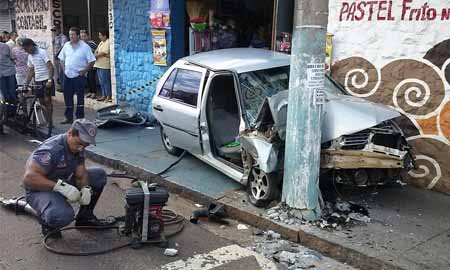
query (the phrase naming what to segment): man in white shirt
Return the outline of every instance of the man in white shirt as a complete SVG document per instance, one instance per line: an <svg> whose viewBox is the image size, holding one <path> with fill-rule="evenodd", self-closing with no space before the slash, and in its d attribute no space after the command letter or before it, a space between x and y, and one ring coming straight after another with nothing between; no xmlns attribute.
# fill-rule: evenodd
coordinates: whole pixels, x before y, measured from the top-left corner
<svg viewBox="0 0 450 270"><path fill-rule="evenodd" d="M29 54L27 63L28 69L25 85L29 85L30 81L34 78L35 84L37 87L34 94L39 98L40 102L43 106L44 111L48 126L50 129L52 126L52 96L55 96L55 87L53 81L54 68L48 55L47 51L37 47L33 40L29 39L25 39L22 41L22 45L25 51Z"/></svg>
<svg viewBox="0 0 450 270"><path fill-rule="evenodd" d="M84 118L84 93L87 81L86 76L87 72L93 67L96 59L89 46L85 42L80 40L80 30L75 27L69 28L69 36L70 42L67 42L63 47L58 57L60 59L62 68L64 73L63 86L64 99L66 107L65 114L66 119L60 124L69 124L73 122L74 103L73 96L77 95L77 106L75 114L77 119Z"/></svg>
<svg viewBox="0 0 450 270"><path fill-rule="evenodd" d="M15 41L18 36L17 33L13 31L13 32L10 33L10 39L5 43L8 45L11 50L15 47L17 46Z"/></svg>

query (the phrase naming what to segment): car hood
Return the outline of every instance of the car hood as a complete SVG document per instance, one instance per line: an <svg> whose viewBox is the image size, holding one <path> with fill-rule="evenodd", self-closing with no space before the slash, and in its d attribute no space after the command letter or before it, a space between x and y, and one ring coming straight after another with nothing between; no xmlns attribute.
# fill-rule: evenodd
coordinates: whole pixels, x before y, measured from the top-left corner
<svg viewBox="0 0 450 270"><path fill-rule="evenodd" d="M327 93L325 102L323 106L322 134L321 141L323 143L338 138L343 135L351 134L377 125L384 121L400 116L398 112L385 105L375 103L356 97L344 95L335 95ZM267 97L263 103L260 109L255 123L257 128L264 124L268 120L269 113L272 118L275 126L281 139L285 140L287 115L288 95L288 91L282 91L271 97Z"/></svg>

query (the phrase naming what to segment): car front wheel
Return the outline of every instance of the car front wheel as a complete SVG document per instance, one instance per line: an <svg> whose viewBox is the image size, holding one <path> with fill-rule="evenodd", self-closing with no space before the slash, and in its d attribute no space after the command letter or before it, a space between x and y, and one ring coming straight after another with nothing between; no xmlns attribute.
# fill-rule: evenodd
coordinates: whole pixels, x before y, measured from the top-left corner
<svg viewBox="0 0 450 270"><path fill-rule="evenodd" d="M272 201L278 198L280 192L279 187L279 183L278 178L276 173L267 173L262 170L258 167L253 167L250 173L247 186L247 190L249 201L254 205L258 207L265 207Z"/></svg>
<svg viewBox="0 0 450 270"><path fill-rule="evenodd" d="M167 135L164 130L164 129L161 124L160 129L160 133L162 142L165 149L169 154L177 156L182 155L180 154L184 151L183 150L172 145Z"/></svg>

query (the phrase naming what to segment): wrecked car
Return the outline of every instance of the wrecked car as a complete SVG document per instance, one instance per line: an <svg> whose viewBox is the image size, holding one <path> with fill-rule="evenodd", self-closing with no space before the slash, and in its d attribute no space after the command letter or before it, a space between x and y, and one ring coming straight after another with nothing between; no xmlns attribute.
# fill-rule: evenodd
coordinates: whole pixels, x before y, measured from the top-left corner
<svg viewBox="0 0 450 270"><path fill-rule="evenodd" d="M239 48L220 50L202 53L180 59L168 69L159 82L152 103L153 113L160 125L162 143L169 154L179 155L185 150L235 180L246 186L251 203L258 206L265 206L279 195L283 173L284 151L288 98L290 56L262 49ZM397 177L402 169L408 166L408 146L401 129L391 120L401 115L389 107L347 95L339 84L327 77L325 81L325 100L323 112L321 164L321 174L333 170L337 182L362 186L382 184L387 179Z"/></svg>

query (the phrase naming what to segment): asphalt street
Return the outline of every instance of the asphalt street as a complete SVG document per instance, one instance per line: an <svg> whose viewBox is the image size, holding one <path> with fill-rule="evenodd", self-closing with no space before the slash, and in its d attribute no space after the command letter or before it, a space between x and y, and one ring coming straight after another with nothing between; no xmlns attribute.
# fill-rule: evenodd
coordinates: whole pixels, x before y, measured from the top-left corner
<svg viewBox="0 0 450 270"><path fill-rule="evenodd" d="M74 257L52 254L43 247L39 223L32 217L25 215L17 215L13 212L0 207L0 270L45 269L63 269L67 270L76 269L121 269L165 269L169 270L188 269L288 269L267 259L250 248L254 245L255 238L252 227L245 231L236 229L237 222L233 221L226 227L213 224L194 225L186 221L184 231L170 239L170 247L178 250L178 256L170 257L164 255L164 249L154 246L147 246L136 250L128 247L108 254L85 257ZM0 137L0 196L9 198L23 195L22 179L25 161L37 144L30 142L31 138L23 136L7 128L8 135ZM128 238L118 235L116 231L88 232L75 230L68 232L63 232L63 238L49 243L53 246L66 251L90 251L109 247L128 242ZM111 215L119 216L124 214L124 189L128 183L120 183L116 180L108 182L96 209L96 216L103 217ZM186 217L196 208L195 204L172 194L167 207ZM335 261L325 258L316 264L317 269L353 269ZM88 166L99 166L88 161Z"/></svg>

